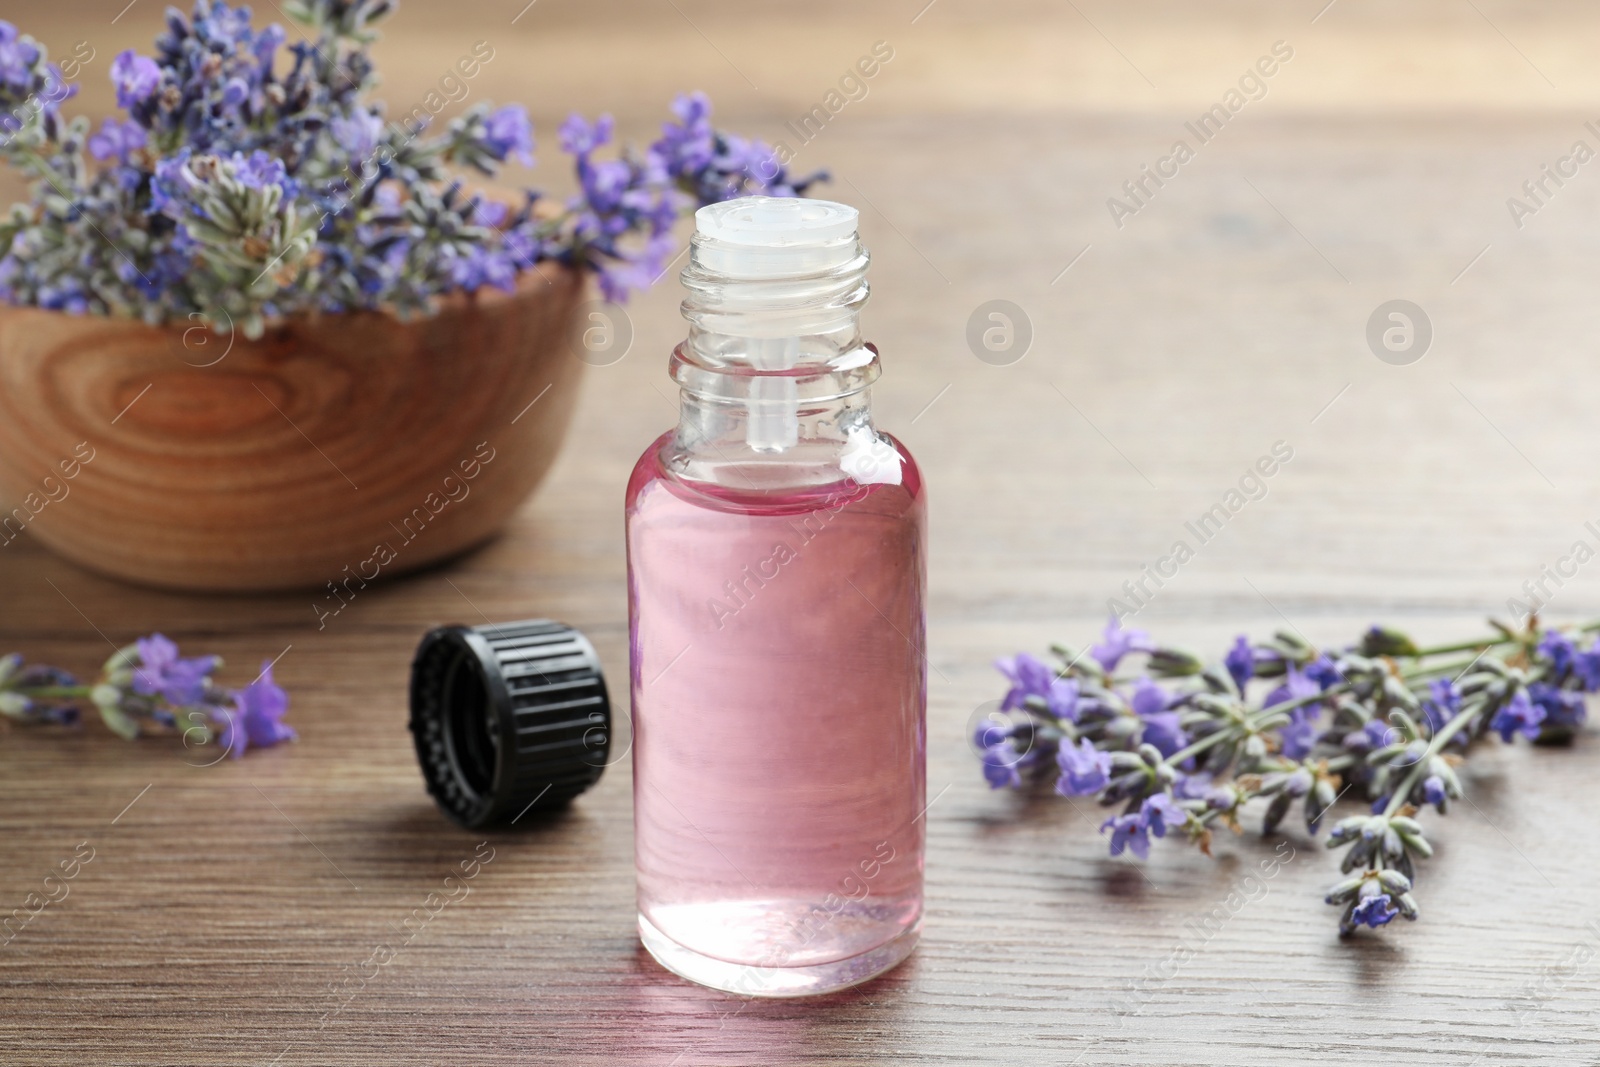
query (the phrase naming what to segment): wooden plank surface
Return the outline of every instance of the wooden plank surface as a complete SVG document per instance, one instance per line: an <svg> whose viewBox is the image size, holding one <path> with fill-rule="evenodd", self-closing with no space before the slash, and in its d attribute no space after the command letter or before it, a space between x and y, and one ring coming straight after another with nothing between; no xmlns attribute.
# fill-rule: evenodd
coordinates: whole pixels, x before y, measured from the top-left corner
<svg viewBox="0 0 1600 1067"><path fill-rule="evenodd" d="M1341 944L1320 894L1336 873L1321 845L1291 830L1292 859L1222 923L1202 924L1275 848L1251 835L1221 842L1216 861L1170 846L1142 866L1108 858L1089 806L988 792L964 738L974 709L1000 694L993 656L1091 636L1115 595L1279 440L1295 456L1135 619L1165 636L1216 651L1236 633L1286 626L1331 643L1382 617L1439 639L1468 635L1600 519L1592 428L1600 177L1584 169L1518 230L1504 201L1582 138L1599 96L1577 45L1594 14L1573 4L1389 15L1380 4L1297 5L1219 5L1210 20L1164 5L983 8L945 0L917 19L917 5L764 12L753 30L717 3L670 8L539 4L512 28L513 3L394 33L390 99L403 100L477 36L507 41L494 96L547 94L541 116L557 117L576 83L644 137L670 84L721 90L724 110L771 137L873 39L895 40L898 62L802 156L836 172L830 194L859 205L875 260L868 330L886 355L878 419L917 452L931 489L928 933L910 963L863 989L807 1003L750 1002L679 983L645 957L634 938L627 732L616 738L619 763L567 813L519 833L499 834L470 894L410 935L400 925L482 841L439 818L422 789L404 726L405 666L421 632L436 624L552 615L587 631L616 683L627 676L621 492L634 456L675 417L664 357L683 330L670 282L631 307L637 337L627 359L589 372L569 445L550 480L501 541L436 571L368 591L319 631L313 596L187 598L117 585L59 563L26 539L0 551L0 646L89 673L117 643L154 629L227 658L234 683L276 655L300 742L215 766L156 741L127 745L100 732L0 731L0 911L15 907L84 841L94 852L70 890L0 952L0 1062L36 1064L495 1064L1262 1063L1594 1064L1600 1061L1595 738L1570 751L1486 748L1466 778L1470 800L1436 825L1437 856L1421 874L1422 920ZM1296 63L1119 230L1104 204L1278 38L1296 42ZM1363 339L1368 315L1395 297L1423 306L1435 328L1431 351L1410 367L1380 363ZM996 297L1020 304L1035 331L1031 351L1005 368L979 362L963 340L971 311ZM1590 566L1557 592L1556 616L1600 615L1600 570ZM154 4L92 28L98 40L148 39ZM65 41L90 15L35 10L38 35ZM1078 67L1033 46L1059 40Z"/></svg>

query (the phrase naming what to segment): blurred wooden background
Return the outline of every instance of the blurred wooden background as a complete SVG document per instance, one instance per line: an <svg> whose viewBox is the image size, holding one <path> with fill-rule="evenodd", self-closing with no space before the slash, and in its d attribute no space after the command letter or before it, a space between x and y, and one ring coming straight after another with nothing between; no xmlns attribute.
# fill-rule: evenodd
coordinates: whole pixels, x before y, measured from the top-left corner
<svg viewBox="0 0 1600 1067"><path fill-rule="evenodd" d="M424 797L403 727L404 666L426 626L549 614L585 628L617 682L627 676L621 494L633 458L674 416L664 357L682 331L672 278L630 306L637 336L627 359L590 372L566 454L506 538L447 568L369 592L320 632L310 597L188 598L125 588L76 571L23 542L0 552L0 645L89 672L116 642L155 629L228 658L233 682L277 654L300 743L203 770L161 743L14 731L0 734L0 913L18 905L80 840L98 849L71 891L0 952L0 1058L25 1063L884 1063L1336 1063L1600 1063L1596 1000L1592 736L1573 751L1485 751L1421 878L1422 921L1340 944L1319 894L1337 873L1319 844L1291 831L1296 860L1171 977L1151 978L1270 847L1249 837L1222 843L1218 862L1166 847L1143 869L1106 858L1093 810L988 792L965 742L968 720L1000 692L993 656L1091 638L1112 598L1280 439L1295 458L1133 621L1206 650L1283 625L1331 643L1382 617L1440 639L1471 635L1600 519L1593 431L1600 163L1583 168L1518 228L1506 204L1600 119L1599 9L1573 2L1310 0L1247 3L925 0L879 4L411 0L380 45L389 102L407 109L477 40L497 50L468 97L528 102L543 142L536 181L567 191L553 128L570 109L614 111L626 136L650 138L673 91L706 88L725 126L776 139L880 39L895 57L798 157L836 175L826 194L859 205L875 261L868 331L885 353L879 421L907 441L927 471L933 505L928 939L907 967L859 991L810 1004L751 1004L677 983L637 952L633 932L629 780L625 759L563 819L505 837L470 899L443 914L334 1017L329 994L478 841L443 824ZM105 110L110 57L155 34L159 3L11 2L3 15L58 49L93 42L81 107ZM1120 229L1105 206L1279 40L1295 51L1256 99ZM1409 367L1380 362L1363 336L1372 311L1390 299L1414 300L1433 322L1432 349ZM966 348L968 317L992 298L1023 307L1035 337L1019 363L992 367ZM1553 616L1600 615L1600 566L1557 589Z"/></svg>

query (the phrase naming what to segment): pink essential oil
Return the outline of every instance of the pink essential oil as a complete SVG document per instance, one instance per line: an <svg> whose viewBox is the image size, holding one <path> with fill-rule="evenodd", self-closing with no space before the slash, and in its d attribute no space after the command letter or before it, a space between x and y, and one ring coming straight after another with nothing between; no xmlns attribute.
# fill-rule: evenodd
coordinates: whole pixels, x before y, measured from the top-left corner
<svg viewBox="0 0 1600 1067"><path fill-rule="evenodd" d="M634 469L627 495L636 846L640 939L666 968L701 984L750 995L793 996L829 992L867 980L902 961L916 945L922 912L925 775L925 501L918 467L901 444L873 427L868 399L879 357L858 333L867 264L851 207L820 201L753 197L701 209L685 279L690 336L673 354L670 369L682 392L681 422L647 449Z"/></svg>

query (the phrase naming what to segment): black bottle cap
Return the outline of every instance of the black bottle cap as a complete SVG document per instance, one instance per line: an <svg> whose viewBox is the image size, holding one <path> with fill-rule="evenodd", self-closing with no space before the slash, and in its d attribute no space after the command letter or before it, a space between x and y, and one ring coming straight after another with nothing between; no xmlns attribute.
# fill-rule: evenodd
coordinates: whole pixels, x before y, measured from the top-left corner
<svg viewBox="0 0 1600 1067"><path fill-rule="evenodd" d="M453 820L470 828L517 822L526 812L563 806L599 779L606 765L610 730L610 708L604 678L592 645L581 633L558 622L534 620L481 627L445 626L426 634L412 662L409 723L429 794Z"/></svg>

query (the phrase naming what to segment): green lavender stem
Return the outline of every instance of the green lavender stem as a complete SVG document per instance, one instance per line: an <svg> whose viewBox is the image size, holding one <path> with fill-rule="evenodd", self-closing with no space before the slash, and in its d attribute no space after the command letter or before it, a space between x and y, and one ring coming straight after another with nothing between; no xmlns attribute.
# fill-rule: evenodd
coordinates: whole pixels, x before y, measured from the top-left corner
<svg viewBox="0 0 1600 1067"><path fill-rule="evenodd" d="M1506 636L1502 634L1470 641L1464 641L1451 644L1435 646L1420 650L1412 657L1404 657L1410 659L1418 659L1449 652L1483 650L1504 645L1524 642L1526 638L1521 635ZM1571 627L1578 632L1591 632L1600 631L1600 619L1591 621Z"/></svg>
<svg viewBox="0 0 1600 1067"><path fill-rule="evenodd" d="M56 686L51 687L20 688L13 691L27 698L45 700L87 700L92 692L92 687L86 686Z"/></svg>
<svg viewBox="0 0 1600 1067"><path fill-rule="evenodd" d="M1412 657L1403 657L1409 659L1418 659L1453 652L1483 650L1505 644L1513 643L1518 639L1499 636L1436 646L1420 650Z"/></svg>
<svg viewBox="0 0 1600 1067"><path fill-rule="evenodd" d="M1385 817L1392 817L1404 806L1412 791L1423 776L1432 758L1440 752L1453 736L1485 710L1486 704L1477 700L1469 707L1462 710L1434 734L1427 747L1416 761L1400 788L1396 789L1384 811Z"/></svg>

